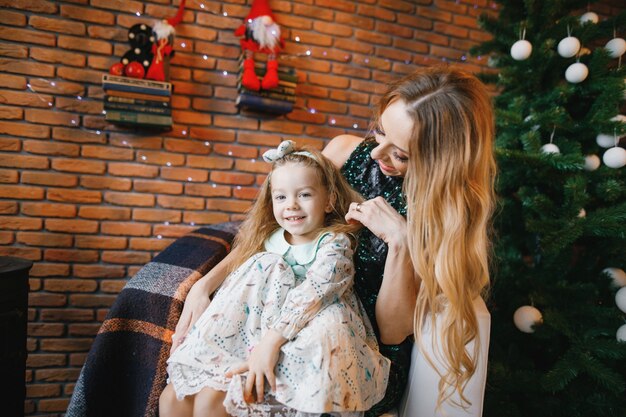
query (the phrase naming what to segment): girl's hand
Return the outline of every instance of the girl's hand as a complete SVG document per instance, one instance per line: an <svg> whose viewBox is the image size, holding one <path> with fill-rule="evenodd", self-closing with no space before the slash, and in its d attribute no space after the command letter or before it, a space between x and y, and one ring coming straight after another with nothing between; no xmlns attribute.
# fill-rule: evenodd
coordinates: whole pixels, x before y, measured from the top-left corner
<svg viewBox="0 0 626 417"><path fill-rule="evenodd" d="M201 279L192 286L185 300L184 307L178 322L175 328L175 332L172 336L172 345L170 351L170 355L177 349L184 340L187 334L194 324L205 310L210 303L210 292L206 288L204 279Z"/></svg>
<svg viewBox="0 0 626 417"><path fill-rule="evenodd" d="M406 245L407 234L407 226L406 219L402 216L382 197L379 196L361 203L354 202L350 204L350 208L345 218L348 223L359 222L388 245Z"/></svg>
<svg viewBox="0 0 626 417"><path fill-rule="evenodd" d="M248 371L244 393L244 399L248 402L255 402L254 388L256 387L256 402L262 402L264 399L264 384L266 378L273 391L277 390L274 370L279 358L280 348L287 340L274 330L269 330L259 343L251 351L247 361L239 365L232 368L226 375L228 377Z"/></svg>

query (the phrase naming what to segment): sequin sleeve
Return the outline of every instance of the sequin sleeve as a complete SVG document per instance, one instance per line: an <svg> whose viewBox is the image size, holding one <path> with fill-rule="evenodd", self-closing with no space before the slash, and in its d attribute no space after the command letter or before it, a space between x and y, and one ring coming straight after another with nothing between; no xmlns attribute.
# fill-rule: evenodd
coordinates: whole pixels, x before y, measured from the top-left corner
<svg viewBox="0 0 626 417"><path fill-rule="evenodd" d="M341 296L353 283L354 270L349 239L343 233L336 236L330 235L322 240L314 260L307 271L306 278L301 284L290 291L281 310L280 315L270 327L277 331L284 337L290 340L294 338L303 327L324 307L338 300Z"/></svg>

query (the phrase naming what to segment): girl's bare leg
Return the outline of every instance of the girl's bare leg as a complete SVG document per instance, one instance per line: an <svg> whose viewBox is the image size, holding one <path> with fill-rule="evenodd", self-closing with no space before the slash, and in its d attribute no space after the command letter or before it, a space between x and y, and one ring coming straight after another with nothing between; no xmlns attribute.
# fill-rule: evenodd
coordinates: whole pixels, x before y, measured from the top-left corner
<svg viewBox="0 0 626 417"><path fill-rule="evenodd" d="M182 400L177 400L172 384L168 384L162 393L159 400L159 417L193 417L194 413L194 400L192 396L187 396Z"/></svg>
<svg viewBox="0 0 626 417"><path fill-rule="evenodd" d="M223 403L227 393L220 391L209 388L204 388L194 396L193 417L227 417L230 415L226 413Z"/></svg>

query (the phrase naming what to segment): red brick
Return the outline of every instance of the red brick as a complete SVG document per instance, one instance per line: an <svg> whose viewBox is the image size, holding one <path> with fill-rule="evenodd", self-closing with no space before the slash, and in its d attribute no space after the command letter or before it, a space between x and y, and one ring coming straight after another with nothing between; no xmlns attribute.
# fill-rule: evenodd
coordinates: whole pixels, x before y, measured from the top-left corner
<svg viewBox="0 0 626 417"><path fill-rule="evenodd" d="M155 222L167 222L178 223L181 219L181 215L180 211L173 210L153 209L145 209L137 208L133 209L132 218L133 220Z"/></svg>
<svg viewBox="0 0 626 417"><path fill-rule="evenodd" d="M4 27L0 27L0 39L12 41L24 42L50 46L53 47L55 44L55 35L43 32L38 32L28 29L23 29ZM39 67L36 72L42 71L45 67ZM31 72L25 72L21 71L11 71L9 72L27 73ZM23 65L21 68L25 68ZM45 70L47 75L47 70Z"/></svg>
<svg viewBox="0 0 626 417"><path fill-rule="evenodd" d="M82 151L81 156L88 158L94 158L106 160L134 160L134 153L132 149L117 148L113 147L90 145L82 145Z"/></svg>
<svg viewBox="0 0 626 417"><path fill-rule="evenodd" d="M61 5L60 15L71 19L84 21L94 23L111 25L115 23L115 18L113 13L108 12L90 7L89 8L70 5Z"/></svg>
<svg viewBox="0 0 626 417"><path fill-rule="evenodd" d="M49 201L53 201L75 203L96 204L102 202L102 194L98 191L78 190L55 188L48 188L46 195L46 197Z"/></svg>
<svg viewBox="0 0 626 417"><path fill-rule="evenodd" d="M119 294L126 284L126 281L122 280L118 280L114 281L110 280L102 280L100 282L99 291L106 293L112 293ZM131 240L130 245L131 249L143 249L141 248L135 248L136 242L137 240L142 241L146 241L163 243L166 245L164 246L155 245L154 247L159 249L154 249L144 248L147 250L162 250L163 248L171 243L171 240L155 239L149 239L135 238ZM140 244L139 246L145 246Z"/></svg>
<svg viewBox="0 0 626 417"><path fill-rule="evenodd" d="M126 276L125 268L123 266L105 265L73 265L73 274L78 277L83 278L121 278Z"/></svg>
<svg viewBox="0 0 626 417"><path fill-rule="evenodd" d="M27 362L26 364L28 368L55 367L53 366L64 366L67 364L66 355L62 354L50 354L34 353L30 353L27 358Z"/></svg>
<svg viewBox="0 0 626 417"><path fill-rule="evenodd" d="M160 251L164 249L174 241L171 239L163 239L158 237L156 238L132 238L129 243L129 249L135 250L152 251ZM109 290L104 292L120 292L115 290L117 286L108 285Z"/></svg>
<svg viewBox="0 0 626 417"><path fill-rule="evenodd" d="M67 301L67 297L61 294L37 293L30 292L28 296L28 303L30 307L60 307L65 306Z"/></svg>
<svg viewBox="0 0 626 417"><path fill-rule="evenodd" d="M200 210L204 208L204 198L188 197L179 197L161 196L157 196L157 204L161 207L172 209L179 209Z"/></svg>
<svg viewBox="0 0 626 417"><path fill-rule="evenodd" d="M41 309L41 320L50 322L85 322L94 320L94 315L93 310L79 309ZM59 294L50 294L59 297L67 298L66 296Z"/></svg>
<svg viewBox="0 0 626 417"><path fill-rule="evenodd" d="M76 207L73 205L50 203L29 203L21 203L21 213L29 216L52 217L61 217L66 218L75 217L76 213Z"/></svg>
<svg viewBox="0 0 626 417"><path fill-rule="evenodd" d="M11 120L21 120L23 117L23 113L24 113L23 109L16 107L10 107L6 107L0 108L0 119ZM0 146L0 150L6 149L6 145ZM19 145L18 147L6 150L19 150Z"/></svg>
<svg viewBox="0 0 626 417"><path fill-rule="evenodd" d="M90 219L107 220L130 220L130 209L126 208L113 207L101 206L80 206L78 213L78 217Z"/></svg>
<svg viewBox="0 0 626 417"><path fill-rule="evenodd" d="M40 323L28 323L27 332L28 336L63 336L66 327L62 324Z"/></svg>
<svg viewBox="0 0 626 417"><path fill-rule="evenodd" d="M0 198L28 199L33 200L39 200L43 199L44 193L44 189L39 187L34 187L14 185L0 185Z"/></svg>
<svg viewBox="0 0 626 417"><path fill-rule="evenodd" d="M100 327L100 324L70 324L68 327L68 335L73 336L96 336L97 333Z"/></svg>
<svg viewBox="0 0 626 417"><path fill-rule="evenodd" d="M29 17L29 25L36 29L40 29L45 31L49 31L77 35L84 35L86 32L85 25L79 22L75 22L59 19L53 19L41 16L35 16L37 15Z"/></svg>
<svg viewBox="0 0 626 417"><path fill-rule="evenodd" d="M50 128L46 126L30 125L22 123L12 122L0 122L0 134L5 134L12 135L20 137L43 138L50 138ZM32 156L27 158L33 158Z"/></svg>
<svg viewBox="0 0 626 417"><path fill-rule="evenodd" d="M101 227L101 233L107 235L137 236L147 236L151 235L151 226L148 224L143 224L131 222L102 222Z"/></svg>
<svg viewBox="0 0 626 417"><path fill-rule="evenodd" d="M235 200L215 199L211 199L207 201L206 209L211 210L244 213L250 208L251 202L247 201Z"/></svg>
<svg viewBox="0 0 626 417"><path fill-rule="evenodd" d="M254 175L242 173L224 172L215 171L210 174L210 180L217 183L230 184L249 185L254 183Z"/></svg>
<svg viewBox="0 0 626 417"><path fill-rule="evenodd" d="M0 244L7 245L11 244L15 241L13 232L4 231L0 231Z"/></svg>
<svg viewBox="0 0 626 417"><path fill-rule="evenodd" d="M116 296L114 295L104 295L78 294L70 295L70 305L78 307L110 307L115 300ZM123 260L117 261L122 263Z"/></svg>
<svg viewBox="0 0 626 417"><path fill-rule="evenodd" d="M4 1L0 4L5 7L8 6L18 9L47 14L55 14L57 11L57 7L52 1L40 0L13 0L9 1Z"/></svg>
<svg viewBox="0 0 626 417"><path fill-rule="evenodd" d="M70 271L70 265L66 264L58 264L39 262L34 264L32 269L30 271L30 277L40 277L63 276L68 276ZM31 290L33 290L32 285L31 286Z"/></svg>
<svg viewBox="0 0 626 417"><path fill-rule="evenodd" d="M53 97L49 95L31 92L11 91L0 91L0 99L4 103L8 103L19 106L24 106L46 108L50 107L49 103L53 102Z"/></svg>
<svg viewBox="0 0 626 417"><path fill-rule="evenodd" d="M23 171L21 177L21 182L25 184L31 184L66 187L76 187L78 183L78 179L76 175L65 174L46 172Z"/></svg>
<svg viewBox="0 0 626 417"><path fill-rule="evenodd" d="M226 170L232 168L234 163L232 159L220 157L204 156L192 155L188 155L187 160L187 165L194 168L217 169Z"/></svg>
<svg viewBox="0 0 626 417"><path fill-rule="evenodd" d="M195 225L206 224L214 224L229 221L229 215L224 213L218 213L196 212L184 212L183 217L183 222L186 223Z"/></svg>
<svg viewBox="0 0 626 417"><path fill-rule="evenodd" d="M41 369L35 371L35 380L41 382L54 382L75 381L77 380L80 372L80 368L73 369Z"/></svg>
<svg viewBox="0 0 626 417"><path fill-rule="evenodd" d="M27 259L34 261L39 261L41 258L41 250L37 248L27 248L11 246L0 247L0 256L8 256L19 257Z"/></svg>
<svg viewBox="0 0 626 417"><path fill-rule="evenodd" d="M90 161L78 159L71 159L57 158L52 161L52 167L54 170L72 172L92 174L96 173L102 174L106 171L106 166L104 162L100 161Z"/></svg>
<svg viewBox="0 0 626 417"><path fill-rule="evenodd" d="M98 261L98 252L94 250L65 249L64 249L47 249L44 254L44 258L46 261L57 262L81 262L85 263Z"/></svg>
<svg viewBox="0 0 626 417"><path fill-rule="evenodd" d="M46 219L45 224L46 229L52 231L64 232L69 233L96 233L98 228L98 223L94 221L87 220L73 219Z"/></svg>
<svg viewBox="0 0 626 417"><path fill-rule="evenodd" d="M52 352L73 352L88 351L93 341L91 338L74 338L70 339L66 338L52 338L48 339L41 339L41 349L45 351Z"/></svg>
<svg viewBox="0 0 626 417"><path fill-rule="evenodd" d="M198 227L194 226L177 226L169 225L165 226L161 225L162 226L155 226L154 230L155 234L165 237L170 237L177 238L185 235L193 231Z"/></svg>
<svg viewBox="0 0 626 417"><path fill-rule="evenodd" d="M12 216L0 216L0 230L40 230L42 226L42 219L32 218L28 218Z"/></svg>
<svg viewBox="0 0 626 417"><path fill-rule="evenodd" d="M52 137L57 140L81 143L106 143L106 135L102 133L98 134L97 132L90 132L83 129L72 129L60 127L53 128Z"/></svg>
<svg viewBox="0 0 626 417"><path fill-rule="evenodd" d="M3 10L3 12L0 16L0 23L8 25L19 26L26 26L26 16L20 13Z"/></svg>
<svg viewBox="0 0 626 417"><path fill-rule="evenodd" d="M102 261L115 264L137 264L141 265L145 264L151 260L151 255L148 253L142 252L122 251L124 252L114 251L102 251ZM107 300L110 299L112 304L114 297L107 298Z"/></svg>
<svg viewBox="0 0 626 417"><path fill-rule="evenodd" d="M25 77L18 76L6 74L2 74L4 75L0 78L0 87L5 87L24 90L26 87L27 81ZM7 46L12 50L16 49L14 44ZM2 46L0 46L0 55L2 52Z"/></svg>
<svg viewBox="0 0 626 417"><path fill-rule="evenodd" d="M56 397L60 395L61 391L60 384L30 384L26 386L26 398L35 398Z"/></svg>
<svg viewBox="0 0 626 417"><path fill-rule="evenodd" d="M105 193L104 197L104 201L114 204L118 205L127 206L134 206L149 207L154 206L155 199L154 195L147 194L133 193L125 193L109 191Z"/></svg>
<svg viewBox="0 0 626 417"><path fill-rule="evenodd" d="M73 243L73 238L71 235L52 233L28 232L18 232L16 235L16 241L23 244L33 246L58 247L70 247Z"/></svg>
<svg viewBox="0 0 626 417"><path fill-rule="evenodd" d="M223 186L215 184L198 184L190 183L185 185L185 195L199 196L208 197L227 197L231 196L231 188L228 186Z"/></svg>
<svg viewBox="0 0 626 417"><path fill-rule="evenodd" d="M53 77L55 69L52 65L38 63L12 59L0 58L0 71L42 77ZM42 34L37 34L36 37L41 43L49 44L47 37ZM1 34L4 31L0 31ZM53 43L49 45L53 46Z"/></svg>
<svg viewBox="0 0 626 417"><path fill-rule="evenodd" d="M80 181L80 185L85 188L92 189L107 189L119 191L129 191L132 186L132 180L125 178L118 178L95 176L81 176Z"/></svg>
<svg viewBox="0 0 626 417"><path fill-rule="evenodd" d="M70 279L45 279L44 282L44 290L52 292L66 292L70 293L85 292L93 292L97 289L98 283L94 280L88 280L80 279L82 280Z"/></svg>
<svg viewBox="0 0 626 417"><path fill-rule="evenodd" d="M203 128L197 127L192 127L189 133L191 138L203 140L208 141L229 142L233 142L235 138L235 131L228 129Z"/></svg>
<svg viewBox="0 0 626 417"><path fill-rule="evenodd" d="M17 202L11 201L0 201L0 214L13 214L17 213L18 207Z"/></svg>

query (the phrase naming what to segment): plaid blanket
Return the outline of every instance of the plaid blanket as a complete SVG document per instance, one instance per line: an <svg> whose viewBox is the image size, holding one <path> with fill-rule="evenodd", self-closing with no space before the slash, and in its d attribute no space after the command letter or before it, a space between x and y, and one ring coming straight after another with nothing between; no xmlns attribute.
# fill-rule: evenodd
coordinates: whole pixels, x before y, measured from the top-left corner
<svg viewBox="0 0 626 417"><path fill-rule="evenodd" d="M158 403L159 397L166 384L166 364L171 344L171 337L183 306L185 298L191 286L227 254L239 223L225 223L201 228L175 241L141 269L127 284L116 299L96 337L82 369L65 417L154 417L158 415Z"/></svg>

